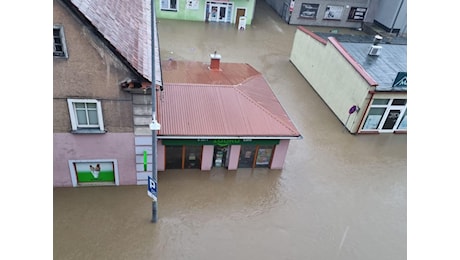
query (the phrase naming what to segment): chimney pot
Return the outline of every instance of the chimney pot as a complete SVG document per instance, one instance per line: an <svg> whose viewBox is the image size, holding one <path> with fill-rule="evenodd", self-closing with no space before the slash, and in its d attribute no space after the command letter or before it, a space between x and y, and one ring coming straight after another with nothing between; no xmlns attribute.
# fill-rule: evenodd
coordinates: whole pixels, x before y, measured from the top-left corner
<svg viewBox="0 0 460 260"><path fill-rule="evenodd" d="M383 37L379 35L375 35L374 38L373 45L377 46L378 44L382 41Z"/></svg>
<svg viewBox="0 0 460 260"><path fill-rule="evenodd" d="M210 54L211 61L210 68L212 70L220 70L220 62L221 56L219 53L218 55L216 51L212 54Z"/></svg>

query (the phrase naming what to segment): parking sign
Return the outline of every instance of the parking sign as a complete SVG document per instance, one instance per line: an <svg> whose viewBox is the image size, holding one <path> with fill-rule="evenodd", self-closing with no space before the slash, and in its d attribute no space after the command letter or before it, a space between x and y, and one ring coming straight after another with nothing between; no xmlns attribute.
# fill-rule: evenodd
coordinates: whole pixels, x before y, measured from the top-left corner
<svg viewBox="0 0 460 260"><path fill-rule="evenodd" d="M157 199L157 185L156 180L155 180L150 176L148 176L148 190L147 194L154 200L156 201Z"/></svg>

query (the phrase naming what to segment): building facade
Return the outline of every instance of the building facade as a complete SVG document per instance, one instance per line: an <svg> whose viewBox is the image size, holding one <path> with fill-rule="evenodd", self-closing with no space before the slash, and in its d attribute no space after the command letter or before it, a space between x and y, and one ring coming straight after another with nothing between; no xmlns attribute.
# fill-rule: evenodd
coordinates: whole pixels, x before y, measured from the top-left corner
<svg viewBox="0 0 460 260"><path fill-rule="evenodd" d="M156 144L157 170L198 168L202 170L209 170L214 167L224 167L228 169L263 167L273 169L282 169L290 140L301 137L264 80L260 73L247 64L220 64L220 60L211 59L209 64L197 63L198 71L189 71L184 67L167 62L167 70L163 71L159 56L159 49L156 23L152 23L151 0L130 2L115 0L108 5L105 0L84 1L72 0L53 0L53 186L58 187L71 187L113 185L144 185L152 174L153 151L151 123L157 119L162 125ZM204 90L209 91L205 100L219 100L219 93L227 98L214 103L217 107L208 106L188 107L180 105L201 99ZM193 132L190 124L199 122L198 126L209 126L218 120L222 120L212 128L197 128L205 132ZM191 79L202 80L204 75L215 80L194 83ZM195 120L187 121L186 115L198 110L193 115ZM204 116L208 111L222 111L221 115L212 114ZM156 115L152 106L153 99L157 100ZM247 111L242 111L235 104L245 105ZM203 89L193 89L199 83ZM163 84L163 73L168 77ZM186 99L179 103L179 97ZM231 104L230 99L239 103Z"/></svg>
<svg viewBox="0 0 460 260"><path fill-rule="evenodd" d="M157 156L157 169L161 171L172 169L200 169L206 171L216 167L231 170L236 170L240 168L259 168L282 169L290 142L302 137L261 74L248 64L228 63L220 63L220 54L210 54L211 58L209 63L186 61L162 60L163 90L157 93L157 116L162 128L158 131ZM150 155L152 147L152 136L145 136L135 139L139 145L137 154L144 152Z"/></svg>
<svg viewBox="0 0 460 260"><path fill-rule="evenodd" d="M161 19L169 19L193 21L231 23L238 27L238 29L245 28L246 25L250 25L253 19L256 0L235 0L231 1L227 0L215 0L211 1L205 0L188 0L184 1L172 0L162 0L160 1L156 1L156 7L157 17Z"/></svg>
<svg viewBox="0 0 460 260"><path fill-rule="evenodd" d="M135 149L136 127L136 100L132 94L122 90L121 85L129 84L145 88L150 85L151 76L150 11L148 1L136 1L137 5L130 5L129 11L113 20L104 18L108 13L117 14L116 10L127 8L127 1L113 1L109 7L105 6L103 1L86 2L67 0L53 0L53 7L53 120L53 158L54 186L60 187L94 185L136 185L138 181ZM137 31L133 31L129 19L125 19L125 27L120 27L116 22L128 16L129 12L135 16L145 16L146 20L136 21ZM140 39L144 44L133 44Z"/></svg>
<svg viewBox="0 0 460 260"><path fill-rule="evenodd" d="M281 1L271 0L264 0L289 24L297 25L316 26L354 28L362 28L362 24L368 22L373 22L374 17L377 9L378 0L359 0L355 1L345 0L330 1L320 0L285 0Z"/></svg>
<svg viewBox="0 0 460 260"><path fill-rule="evenodd" d="M300 26L296 31L290 56L290 60L342 123L349 132L354 134L375 133L407 133L407 45L403 42L398 44L394 41L390 44L381 43L382 37L378 36L342 36L336 35L332 36L325 34L314 33Z"/></svg>
<svg viewBox="0 0 460 260"><path fill-rule="evenodd" d="M380 0L377 7L375 17L373 22L383 29L387 32L394 33L398 36L407 36L407 0L386 0L384 1Z"/></svg>

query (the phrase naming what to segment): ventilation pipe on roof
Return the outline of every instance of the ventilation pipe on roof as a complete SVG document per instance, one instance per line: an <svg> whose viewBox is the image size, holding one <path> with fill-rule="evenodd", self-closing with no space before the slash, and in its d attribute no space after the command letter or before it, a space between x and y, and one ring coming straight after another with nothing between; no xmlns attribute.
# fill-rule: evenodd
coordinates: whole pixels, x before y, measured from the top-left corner
<svg viewBox="0 0 460 260"><path fill-rule="evenodd" d="M382 46L379 46L379 43L382 41L383 37L379 35L376 35L374 36L373 45L369 48L368 55L373 56L379 56L382 48Z"/></svg>
<svg viewBox="0 0 460 260"><path fill-rule="evenodd" d="M216 53L218 52L216 51L212 54L210 54L211 61L210 68L212 70L216 70L216 71L220 70L220 63L221 55Z"/></svg>

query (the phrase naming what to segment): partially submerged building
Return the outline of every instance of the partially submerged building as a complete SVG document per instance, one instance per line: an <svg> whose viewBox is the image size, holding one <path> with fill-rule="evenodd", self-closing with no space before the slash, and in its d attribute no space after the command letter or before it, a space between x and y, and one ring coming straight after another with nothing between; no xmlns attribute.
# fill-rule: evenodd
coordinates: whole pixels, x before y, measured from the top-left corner
<svg viewBox="0 0 460 260"><path fill-rule="evenodd" d="M229 169L263 167L273 169L282 169L290 140L300 138L300 134L289 119L261 74L248 64L226 64L212 58L209 63L169 61L160 62L156 23L151 22L151 1L146 0L129 2L118 0L108 2L104 0L83 1L75 0L53 0L53 185L57 187L72 187L103 185L146 185L148 176L152 176L152 132L149 126L152 121L152 90L157 101L157 119L162 125L157 141L158 170L197 168L208 171L213 167L225 167ZM166 79L163 84L161 63L167 68L163 72Z"/></svg>
<svg viewBox="0 0 460 260"><path fill-rule="evenodd" d="M276 97L262 74L248 64L232 63L220 63L220 54L210 54L210 62L177 61L172 60L162 61L162 67L164 90L158 98L158 118L162 125L161 129L158 133L159 144L158 151L158 169L161 170L179 168L179 169L196 168L203 170L209 170L213 167L225 167L229 169L265 167L272 169L282 169L290 141L302 137Z"/></svg>
<svg viewBox="0 0 460 260"><path fill-rule="evenodd" d="M407 46L404 38L396 38L390 43L384 42L382 36L363 36L337 35L314 33L303 27L298 27L294 39L290 56L290 60L342 123L349 132L354 134L407 133Z"/></svg>

